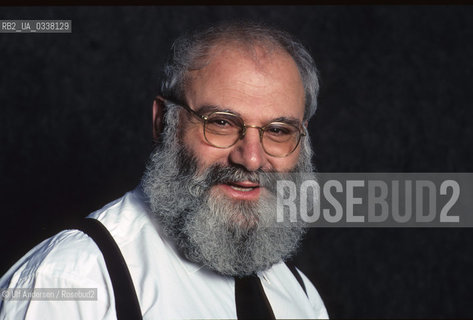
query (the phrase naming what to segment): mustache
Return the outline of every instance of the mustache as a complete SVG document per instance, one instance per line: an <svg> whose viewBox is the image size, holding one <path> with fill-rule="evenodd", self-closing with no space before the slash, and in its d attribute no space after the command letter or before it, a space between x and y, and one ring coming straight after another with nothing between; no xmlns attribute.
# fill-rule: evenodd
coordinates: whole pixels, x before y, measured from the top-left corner
<svg viewBox="0 0 473 320"><path fill-rule="evenodd" d="M242 166L234 164L224 165L220 163L216 163L209 166L202 172L199 172L198 165L198 158L191 152L185 148L181 148L178 152L178 167L180 172L183 176L187 176L197 182L200 187L210 187L217 184L226 183L231 183L245 181L249 181L260 185L267 184L269 176L275 174L275 171L264 171L260 169L256 171L250 171Z"/></svg>
<svg viewBox="0 0 473 320"><path fill-rule="evenodd" d="M220 184L229 184L247 181L257 184L261 187L265 188L275 195L276 190L277 180L283 180L292 179L290 172L279 172L275 170L265 170L259 169L255 171L250 171L238 164L230 164L226 165L219 163L213 164L207 167L203 172L199 172L198 165L198 158L185 148L178 150L178 165L180 173L185 177L193 181L193 185L190 189L192 194L200 194L204 191L208 191L211 187ZM298 169L298 165L293 169Z"/></svg>
<svg viewBox="0 0 473 320"><path fill-rule="evenodd" d="M260 184L263 179L260 176L265 174L262 170L256 171L251 172L243 168L232 165L226 166L219 164L217 164L210 167L206 176L207 181L215 184L222 183L232 183L244 181L249 181L253 183Z"/></svg>
<svg viewBox="0 0 473 320"><path fill-rule="evenodd" d="M276 184L277 180L283 178L284 174L276 171L265 171L261 170L253 171L249 171L243 167L230 164L231 165L214 164L207 168L203 174L194 178L200 186L206 189L209 189L213 186L219 184L230 184L245 181L249 181L256 184L260 187L266 188L271 192L275 192Z"/></svg>

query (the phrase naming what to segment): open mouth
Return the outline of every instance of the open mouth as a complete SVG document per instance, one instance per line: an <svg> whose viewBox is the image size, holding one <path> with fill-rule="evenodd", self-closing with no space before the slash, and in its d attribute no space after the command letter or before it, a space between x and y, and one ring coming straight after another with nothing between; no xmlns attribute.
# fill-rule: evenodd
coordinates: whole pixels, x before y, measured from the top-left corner
<svg viewBox="0 0 473 320"><path fill-rule="evenodd" d="M229 186L233 189L239 191L245 192L249 192L257 188L259 188L259 185L255 184L250 185L246 184L238 183L229 183Z"/></svg>
<svg viewBox="0 0 473 320"><path fill-rule="evenodd" d="M259 197L261 186L257 183L249 181L237 181L239 182L231 181L233 182L228 182L220 184L220 188L229 196L234 199L247 200L257 200Z"/></svg>

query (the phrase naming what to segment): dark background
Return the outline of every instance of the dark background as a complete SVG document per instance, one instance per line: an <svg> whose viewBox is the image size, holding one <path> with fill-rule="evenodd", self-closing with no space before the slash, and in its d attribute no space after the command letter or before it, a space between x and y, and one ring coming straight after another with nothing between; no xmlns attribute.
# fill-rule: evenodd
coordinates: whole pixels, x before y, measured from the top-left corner
<svg viewBox="0 0 473 320"><path fill-rule="evenodd" d="M0 274L29 249L73 217L84 216L133 188L139 181L151 147L151 102L158 90L159 71L174 37L201 24L234 18L248 18L280 26L299 37L312 52L321 74L321 91L318 113L310 125L318 170L325 172L473 172L471 110L473 69L473 7L379 6L271 7L198 6L194 7L74 7L0 8L0 19L72 19L72 34L0 34L0 127L1 247ZM314 281L332 318L401 318L405 317L430 318L473 317L472 301L473 269L473 234L471 229L318 229L312 230L297 258L298 265Z"/></svg>

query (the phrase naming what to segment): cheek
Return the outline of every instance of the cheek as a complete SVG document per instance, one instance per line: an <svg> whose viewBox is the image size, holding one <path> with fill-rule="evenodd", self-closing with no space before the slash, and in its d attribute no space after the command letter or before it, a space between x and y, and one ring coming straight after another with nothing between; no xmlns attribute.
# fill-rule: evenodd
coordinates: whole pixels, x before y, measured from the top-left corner
<svg viewBox="0 0 473 320"><path fill-rule="evenodd" d="M198 144L200 144L203 137L202 136L201 130L195 126L189 125L185 125L187 126L183 126L180 130L180 140L188 149L193 150L195 149Z"/></svg>
<svg viewBox="0 0 473 320"><path fill-rule="evenodd" d="M196 158L198 162L199 166L204 167L217 163L226 164L229 150L216 148L208 144L205 140L201 127L188 126L182 134L180 141L182 141L185 146Z"/></svg>
<svg viewBox="0 0 473 320"><path fill-rule="evenodd" d="M298 162L300 154L300 147L298 147L292 154L287 157L283 158L273 158L272 165L272 166L276 171L283 172L288 172L294 169Z"/></svg>

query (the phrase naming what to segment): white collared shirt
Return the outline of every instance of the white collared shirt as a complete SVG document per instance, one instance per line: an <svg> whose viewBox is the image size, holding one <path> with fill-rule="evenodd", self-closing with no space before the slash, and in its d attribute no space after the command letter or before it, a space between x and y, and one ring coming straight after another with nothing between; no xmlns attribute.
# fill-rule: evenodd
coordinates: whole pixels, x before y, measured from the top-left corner
<svg viewBox="0 0 473 320"><path fill-rule="evenodd" d="M236 319L235 291L233 278L224 276L208 270L181 257L171 241L165 238L151 218L142 190L138 188L90 215L103 223L110 232L117 243L126 261L131 274L144 319ZM77 301L4 300L0 297L0 319L65 319L69 320L82 319L116 319L115 304L112 286L102 254L93 240L78 230L65 230L39 244L18 261L0 280L0 288L97 288L97 301ZM258 274L276 318L328 318L327 312L319 295L312 283L301 273L307 292L307 296L293 275L284 263L278 263L267 270Z"/></svg>

